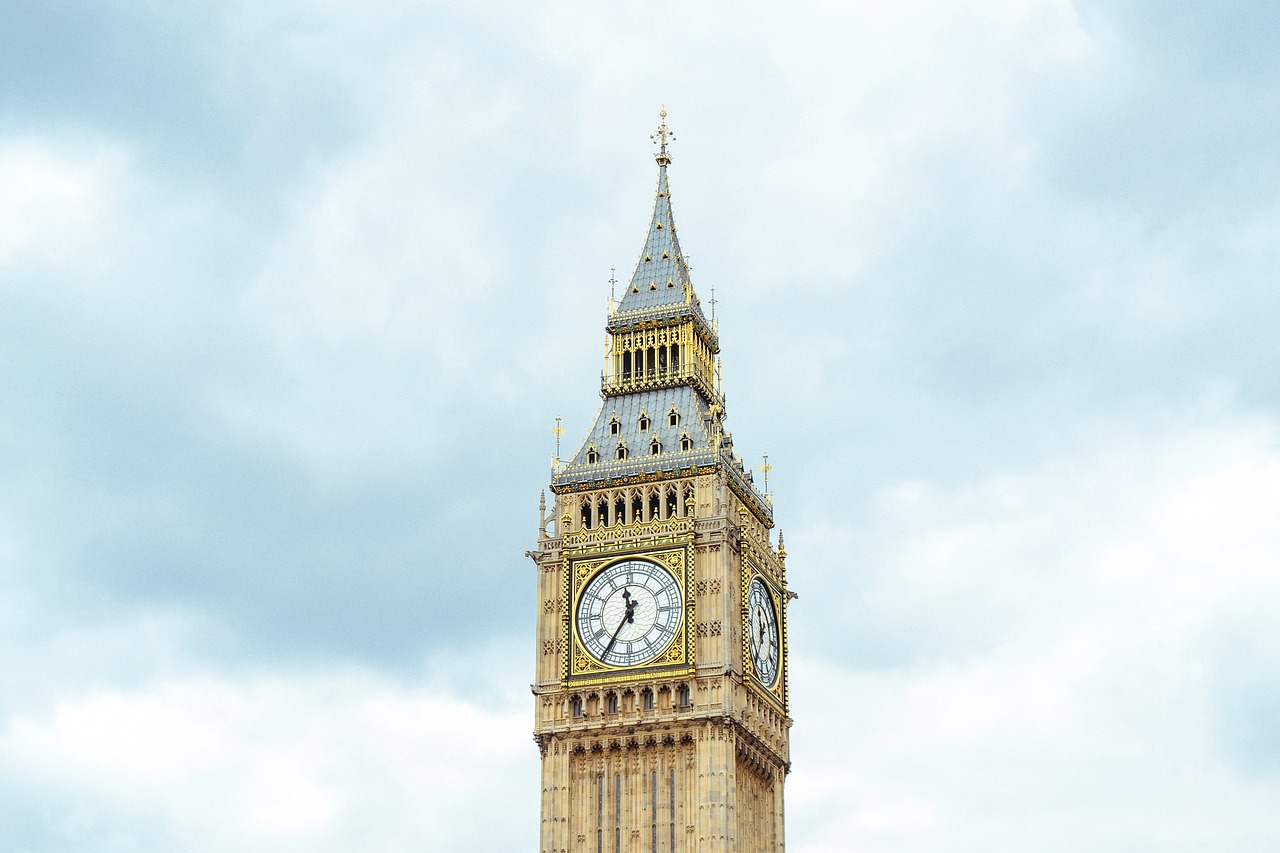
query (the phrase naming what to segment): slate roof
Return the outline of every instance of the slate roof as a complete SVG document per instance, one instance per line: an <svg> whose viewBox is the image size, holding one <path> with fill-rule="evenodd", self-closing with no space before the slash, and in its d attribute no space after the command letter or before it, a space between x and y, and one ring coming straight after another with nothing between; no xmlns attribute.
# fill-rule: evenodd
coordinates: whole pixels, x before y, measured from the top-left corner
<svg viewBox="0 0 1280 853"><path fill-rule="evenodd" d="M630 282L616 310L620 314L635 312L651 314L664 307L687 310L686 289L692 298L693 308L706 325L697 298L693 293L688 265L681 249L673 216L665 158L660 158L659 181L651 221L642 251Z"/></svg>
<svg viewBox="0 0 1280 853"><path fill-rule="evenodd" d="M602 405L595 424L576 454L554 478L555 485L583 482L689 468L714 463L714 450L707 430L711 415L707 402L690 386L673 387L610 397ZM617 460L616 455L620 441L627 447L627 459ZM650 419L649 429L641 434L639 426L642 413ZM689 451L680 450L681 437L687 434L692 443ZM650 449L654 436L661 442L661 452L655 456ZM670 426L669 417L673 407L679 417L678 426ZM588 453L594 447L600 459L594 464L588 462ZM619 434L611 435L611 423L616 419L619 425Z"/></svg>
<svg viewBox="0 0 1280 853"><path fill-rule="evenodd" d="M755 505L771 523L771 507L740 459L735 456L731 434L723 434L718 461L710 435L712 416L709 405L699 392L689 386L674 387L607 397L599 412L594 426L574 456L553 476L552 489L579 484L610 481L641 475L655 475L717 464L737 486L740 494L753 496ZM639 427L642 413L650 419L649 429L642 433ZM627 457L621 460L615 458L620 442L626 445ZM687 435L692 443L688 451L681 450L681 438ZM679 416L678 424L671 427L669 417L673 407ZM652 441L656 436L660 443L660 453L652 454ZM595 464L588 460L592 448L599 455ZM611 434L611 424L617 420L619 434Z"/></svg>

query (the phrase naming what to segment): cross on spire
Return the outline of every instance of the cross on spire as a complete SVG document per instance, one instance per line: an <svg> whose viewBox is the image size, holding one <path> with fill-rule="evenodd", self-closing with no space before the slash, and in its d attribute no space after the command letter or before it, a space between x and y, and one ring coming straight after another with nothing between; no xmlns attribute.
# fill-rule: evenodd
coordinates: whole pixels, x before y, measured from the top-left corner
<svg viewBox="0 0 1280 853"><path fill-rule="evenodd" d="M660 125L655 134L651 135L651 139L660 147L655 159L660 166L667 166L672 160L667 152L667 141L674 141L675 137L665 122L666 115L665 104L660 107Z"/></svg>

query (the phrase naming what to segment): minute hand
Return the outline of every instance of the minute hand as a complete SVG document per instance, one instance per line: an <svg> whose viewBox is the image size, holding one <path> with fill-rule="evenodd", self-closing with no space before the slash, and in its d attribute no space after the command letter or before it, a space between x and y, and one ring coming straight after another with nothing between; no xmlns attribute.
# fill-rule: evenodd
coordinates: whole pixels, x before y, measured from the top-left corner
<svg viewBox="0 0 1280 853"><path fill-rule="evenodd" d="M624 625L634 621L634 610L637 604L637 601L632 601L628 591L624 589L623 596L626 603L626 609L624 615L603 652L602 657L607 656L610 651L616 642L621 631Z"/></svg>

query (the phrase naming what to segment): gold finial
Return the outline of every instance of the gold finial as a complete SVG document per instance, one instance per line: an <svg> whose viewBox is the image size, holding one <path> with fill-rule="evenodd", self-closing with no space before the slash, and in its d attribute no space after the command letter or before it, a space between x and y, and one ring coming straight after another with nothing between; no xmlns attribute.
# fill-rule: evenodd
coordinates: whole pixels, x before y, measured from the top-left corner
<svg viewBox="0 0 1280 853"><path fill-rule="evenodd" d="M667 152L667 145L668 141L674 141L675 137L666 124L665 119L667 114L665 108L665 103L660 108L660 125L655 134L651 135L651 139L655 141L659 146L659 150L656 156L656 160L659 165L664 167L670 163L671 159Z"/></svg>
<svg viewBox="0 0 1280 853"><path fill-rule="evenodd" d="M559 462L560 454L560 440L565 431L561 424L561 417L556 415L556 426L552 428L552 431L555 436L556 445L555 452L555 459Z"/></svg>
<svg viewBox="0 0 1280 853"><path fill-rule="evenodd" d="M768 476L773 467L768 463L768 453L763 454L764 463L761 467L764 477L764 487L766 495L768 494Z"/></svg>

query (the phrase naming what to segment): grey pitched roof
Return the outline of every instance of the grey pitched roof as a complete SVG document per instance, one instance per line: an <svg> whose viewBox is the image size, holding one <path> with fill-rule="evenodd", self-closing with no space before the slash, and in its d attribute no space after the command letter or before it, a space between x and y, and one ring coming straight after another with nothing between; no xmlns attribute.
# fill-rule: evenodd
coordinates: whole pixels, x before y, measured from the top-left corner
<svg viewBox="0 0 1280 853"><path fill-rule="evenodd" d="M711 414L706 401L690 386L679 386L606 398L591 431L573 458L554 478L554 485L609 479L637 474L672 471L713 463L714 451L707 428ZM640 422L642 414L649 418L649 429L641 433ZM681 438L687 435L691 443L689 451L681 450ZM620 444L626 447L626 458L618 461L617 452ZM670 415L673 410L678 414L678 425L670 426ZM654 437L660 442L660 453L651 452ZM599 455L596 463L587 461L592 448ZM613 435L611 423L617 421L618 433Z"/></svg>
<svg viewBox="0 0 1280 853"><path fill-rule="evenodd" d="M751 474L733 452L732 436L724 433L718 456L710 434L712 414L706 399L691 386L678 386L667 388L607 397L598 414L594 426L573 457L553 477L552 488L615 480L640 475L655 475L717 464L737 487L740 494L752 496L758 509L771 523L772 511L767 499L755 485ZM640 419L643 414L650 421L648 430L640 431ZM681 450L681 439L686 436L690 439L690 450ZM626 446L625 459L616 458L619 445ZM679 419L675 426L670 425L670 414L674 409ZM653 453L652 441L657 438L660 452ZM597 462L588 461L592 449L597 455ZM614 435L612 425L616 421L619 431Z"/></svg>
<svg viewBox="0 0 1280 853"><path fill-rule="evenodd" d="M645 243L630 283L617 308L619 312L638 311L667 305L676 306L683 305L686 300L686 287L691 287L688 267L681 251L672 212L666 165L660 166L658 187L651 221Z"/></svg>

